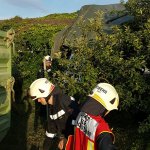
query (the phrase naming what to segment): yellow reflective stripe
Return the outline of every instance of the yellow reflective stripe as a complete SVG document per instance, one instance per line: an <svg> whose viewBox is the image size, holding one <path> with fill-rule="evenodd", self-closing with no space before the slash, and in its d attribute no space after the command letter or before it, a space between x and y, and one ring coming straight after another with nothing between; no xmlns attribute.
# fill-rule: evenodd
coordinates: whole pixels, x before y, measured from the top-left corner
<svg viewBox="0 0 150 150"><path fill-rule="evenodd" d="M111 134L112 135L113 143L114 145L115 141L115 135L111 132L107 131L103 131L99 133L99 135L103 133L107 133L106 132Z"/></svg>
<svg viewBox="0 0 150 150"><path fill-rule="evenodd" d="M104 102L101 97L94 93L95 94L91 97L93 98L100 103L106 108L107 108Z"/></svg>
<svg viewBox="0 0 150 150"><path fill-rule="evenodd" d="M87 146L87 150L94 150L94 143L92 141L88 140Z"/></svg>
<svg viewBox="0 0 150 150"><path fill-rule="evenodd" d="M112 134L113 139L113 143L114 145L116 138L115 140L115 136L111 131L110 133Z"/></svg>

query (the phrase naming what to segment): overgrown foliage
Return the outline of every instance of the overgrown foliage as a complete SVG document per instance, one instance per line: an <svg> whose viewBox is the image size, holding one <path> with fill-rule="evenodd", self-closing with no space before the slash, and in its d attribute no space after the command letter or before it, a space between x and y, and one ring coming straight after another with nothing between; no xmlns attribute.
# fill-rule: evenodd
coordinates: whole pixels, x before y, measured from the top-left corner
<svg viewBox="0 0 150 150"><path fill-rule="evenodd" d="M142 27L144 23L146 23L148 18L150 17L150 13L149 4L150 4L149 0L127 0L129 1L125 4L126 8L130 13L130 14L134 16L135 18L134 25L133 23L134 30L137 28Z"/></svg>
<svg viewBox="0 0 150 150"><path fill-rule="evenodd" d="M76 94L76 91L80 95L90 92L95 83L104 81L109 82L116 86L119 92L121 101L121 105L122 109L127 109L135 105L135 102L139 104L135 106L138 110L141 104L143 104L142 95L144 94L148 94L147 92L149 89L149 78L145 78L140 71L140 69L149 65L148 57L150 53L149 48L149 35L147 35L149 30L149 22L147 19L147 23L144 24L142 29L138 31L134 31L130 29L130 26L123 26L122 28L116 27L113 28L113 34L108 34L103 31L104 27L102 21L103 16L100 11L97 18L90 19L89 23L85 24L83 20L78 24L80 24L79 28L80 28L82 32L82 36L75 39L75 42L70 44L70 47L73 52L73 58L68 60L64 59L59 60L62 71L61 70L57 72L59 76L58 80L62 83L65 83L66 89L71 94ZM89 34L95 34L95 39L89 39ZM78 91L75 89L79 89ZM68 73L70 76L69 78Z"/></svg>
<svg viewBox="0 0 150 150"><path fill-rule="evenodd" d="M35 114L37 110L33 102L29 101L26 96L27 94L27 90L29 86L36 78L37 72L41 65L42 61L44 55L50 54L50 51L53 44L53 36L59 31L72 22L75 16L74 14L64 14L60 15L55 14L55 15L46 16L46 17L28 19L22 19L21 17L17 16L13 18L8 20L4 20L0 21L0 30L8 31L12 27L15 31L15 46L16 54L13 58L13 75L15 78L15 83L14 87L15 93L15 103L12 103L12 118L11 122L12 126L8 135L5 140L7 144L0 145L6 149L8 148L8 143L11 142L12 150L13 148L12 144L16 145L16 141L19 137L20 141L20 146L18 143L17 147L21 149L31 149L32 145L35 148L41 141L41 145L44 137L44 128L41 129L41 126L45 123L39 121L39 117L35 118ZM34 133L36 125L38 132ZM39 142L35 137L35 133L39 139ZM13 134L14 130L16 135L14 138ZM18 130L18 125L20 129L25 129L23 130Z"/></svg>
<svg viewBox="0 0 150 150"><path fill-rule="evenodd" d="M128 112L127 116L123 118L125 120L119 120L119 122L126 122L124 125L124 130L119 129L115 131L120 143L118 143L120 150L132 149L133 150L142 150L145 146L144 139L150 131L150 103L149 99L150 95L150 76L144 76L140 69L147 67L150 68L150 22L149 7L150 3L149 0L129 0L125 5L130 15L134 15L135 19L132 23L118 27L114 27L112 34L107 34L103 31L104 27L103 20L103 12L97 12L97 17L90 20L88 24L82 20L79 24L80 31L82 32L82 36L76 37L74 43L68 43L73 56L71 59L62 58L54 61L58 63L58 65L54 67L54 82L65 90L67 94L71 95L83 102L88 94L97 83L102 82L108 82L114 85L119 93L120 101L119 110ZM19 17L16 17L0 24L0 29L6 30L12 27L16 29L16 36L15 43L18 54L13 61L14 69L13 73L17 80L23 82L23 90L28 88L31 82L36 78L36 74L38 67L42 61L43 55L50 53L50 50L53 44L53 36L67 25L68 22L59 22L64 16L62 15L60 20L54 25L50 20L48 25L46 20L45 22L43 17L36 20L28 19L23 19ZM129 136L133 135L133 132L125 132L129 129L125 128L126 124L128 125L129 117L129 113L135 119L139 130L143 138L141 141L140 136L136 135L137 131L134 129L134 141L129 139ZM52 17L52 19L58 19L56 15L45 16L45 19ZM72 14L71 19L75 17L77 14ZM120 136L119 132L125 134ZM90 35L95 38L90 39ZM132 128L131 124L128 128ZM130 143L132 145L125 146ZM138 124L139 120L141 124Z"/></svg>
<svg viewBox="0 0 150 150"><path fill-rule="evenodd" d="M150 100L149 102L150 94L149 95L150 87L150 77L143 74L141 70L146 67L150 68L149 64L150 48L150 20L149 9L150 1L145 1L139 0L137 1L133 0L129 0L126 6L128 8L129 14L135 16L135 21L130 24L119 27L114 27L112 34L107 34L103 31L104 27L102 17L103 19L103 12L97 12L97 18L94 18L88 21L90 22L85 24L83 19L79 24L79 28L82 33L81 37L75 37L74 43L68 43L72 52L73 57L70 59L63 58L59 60L60 70L56 71L57 75L57 81L66 91L68 93L83 101L84 101L85 97L97 83L102 82L108 82L114 85L119 93L120 101L120 110L126 110L137 119L137 124L140 120L139 128L139 132L145 133L149 133L150 129L150 122L149 118L150 110ZM138 145L134 145L132 149L140 149L144 148L144 144L140 146L140 140ZM95 35L95 38L91 39L89 35Z"/></svg>

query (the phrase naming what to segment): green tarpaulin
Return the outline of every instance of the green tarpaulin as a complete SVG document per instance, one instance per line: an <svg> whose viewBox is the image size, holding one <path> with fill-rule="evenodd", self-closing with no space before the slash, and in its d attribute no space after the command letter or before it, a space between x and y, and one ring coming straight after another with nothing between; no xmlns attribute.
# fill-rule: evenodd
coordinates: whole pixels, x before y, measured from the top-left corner
<svg viewBox="0 0 150 150"><path fill-rule="evenodd" d="M124 6L121 4L113 4L109 5L86 5L82 7L78 13L78 16L73 23L73 24L67 27L63 30L57 33L55 38L54 40L54 44L51 53L52 57L55 57L55 53L56 54L61 51L60 50L61 46L64 45L69 46L66 44L69 43L70 43L75 39L73 38L77 37L81 35L80 29L77 24L81 21L81 17L84 22L85 23L89 23L88 19L93 18L96 16L96 12L99 11L103 11L104 13L104 31L108 33L110 33L113 25L120 25L133 20L135 18L132 16L127 15L127 13ZM122 13L117 13L118 11ZM91 37L91 35L88 36ZM66 42L64 41L67 41L67 43Z"/></svg>
<svg viewBox="0 0 150 150"><path fill-rule="evenodd" d="M7 31L9 32L0 31L0 141L4 138L7 133L8 130L10 126L10 122L11 112L10 114L11 108L11 98L12 80L13 82L11 75L11 61L12 49L13 43L14 31L12 30Z"/></svg>

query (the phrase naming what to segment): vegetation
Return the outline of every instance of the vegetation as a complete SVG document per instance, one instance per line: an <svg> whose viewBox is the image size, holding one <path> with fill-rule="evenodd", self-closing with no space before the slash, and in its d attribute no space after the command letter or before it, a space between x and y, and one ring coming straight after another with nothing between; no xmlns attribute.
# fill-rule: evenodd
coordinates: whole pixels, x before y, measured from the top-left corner
<svg viewBox="0 0 150 150"><path fill-rule="evenodd" d="M150 103L149 101L150 79L148 76L144 76L141 69L146 67L150 68L149 64L150 46L150 24L149 11L148 7L147 7L150 3L149 1L136 1L132 0L125 4L130 14L135 16L134 22L118 27L117 26L113 28L113 33L108 35L103 30L103 12L98 12L96 18L89 20L89 23L85 24L83 19L79 24L79 27L83 34L79 37L75 37L74 43L68 43L73 55L72 59L63 58L59 60L59 63L61 70L56 71L57 77L57 83L65 89L67 93L81 99L84 101L85 97L97 83L102 82L108 82L113 84L116 88L119 93L120 99L120 111L124 111L128 116L132 117L132 119L126 118L128 123L134 122L133 126L137 127L138 131L134 130L135 135L132 133L127 134L127 136L133 135L133 139L130 141L126 141L124 149L145 149L146 144L149 131L150 131L150 108L149 110ZM119 143L119 149L123 149L122 141L125 137L120 136L118 145ZM95 39L89 39L88 33L95 34ZM120 118L120 122L123 122L121 115ZM131 127L125 130L129 130L134 127L130 126ZM126 146L130 143L130 147Z"/></svg>
<svg viewBox="0 0 150 150"><path fill-rule="evenodd" d="M148 135L150 131L150 103L149 99L150 95L150 77L142 75L141 68L145 67L150 68L150 22L149 7L150 3L149 0L129 0L125 5L130 15L135 17L134 22L118 27L114 27L112 34L106 34L103 30L103 12L97 12L97 17L90 20L88 24L84 24L83 20L80 22L79 27L82 32L82 36L75 39L74 43L69 43L73 55L72 59L67 60L65 56L60 59L53 60L58 64L54 70L54 81L69 94L74 96L75 98L85 100L85 97L98 82L108 82L113 84L116 88L119 94L120 100L120 104L119 113L114 112L108 116L108 118L112 126L115 127L114 132L116 135L117 145L120 150L145 150L149 142ZM13 58L14 72L13 70L14 75L18 81L18 83L23 82L23 90L26 90L30 84L36 77L37 67L41 64L41 59L45 54L50 53L50 50L53 44L53 36L67 25L76 17L76 12L70 15L68 14L58 15L52 15L41 18L33 19L23 19L19 17L0 22L0 30L6 30L12 27L16 30L16 41L15 39L17 55ZM89 39L87 35L89 32L96 37L93 39ZM28 133L29 137L28 137L31 141L32 135ZM52 23L53 18L56 24ZM67 22L65 19L72 20ZM46 20L49 20L48 24ZM18 97L19 100L22 99Z"/></svg>
<svg viewBox="0 0 150 150"><path fill-rule="evenodd" d="M36 74L41 65L43 56L50 53L51 48L53 44L53 38L56 33L71 23L74 19L75 15L69 14L55 14L54 16L52 15L44 17L39 18L25 19L20 18L22 17L17 16L9 20L0 20L0 30L8 31L12 27L15 31L15 45L16 55L14 55L12 63L13 63L13 75L15 78L15 83L14 87L15 93L15 103L12 103L12 113L11 126L10 131L4 140L0 145L0 149L13 149L15 150L20 149L24 150L31 149L35 149L42 145L42 141L44 137L43 121L39 121L42 119L35 117L37 111L34 103L29 101L27 97L27 90L29 86L36 78ZM19 141L17 145L16 146L16 141ZM64 16L64 19L61 17Z"/></svg>
<svg viewBox="0 0 150 150"><path fill-rule="evenodd" d="M39 18L31 19L22 19L21 17L17 16L9 20L5 20L1 21L0 26L0 30L2 30L7 31L8 29L13 28L14 29L16 33L15 38L15 43L16 55L13 60L13 69L14 69L13 73L17 80L19 79L18 83L19 82L23 82L21 81L24 80L23 85L23 89L27 89L29 85L36 77L37 67L41 64L42 60L41 58L46 54L49 54L53 44L53 38L55 34L66 26L70 24L76 16L76 13L73 13L69 14L55 14Z"/></svg>

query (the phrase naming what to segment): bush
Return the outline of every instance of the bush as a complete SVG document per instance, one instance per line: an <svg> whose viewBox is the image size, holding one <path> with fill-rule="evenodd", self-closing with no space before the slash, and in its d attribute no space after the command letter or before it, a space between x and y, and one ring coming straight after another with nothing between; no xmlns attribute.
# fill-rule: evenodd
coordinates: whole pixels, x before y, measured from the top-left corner
<svg viewBox="0 0 150 150"><path fill-rule="evenodd" d="M150 26L149 15L143 16L144 21L142 22L136 18L136 24L130 23L132 24L125 25L118 27L117 26L113 28L113 34L106 34L103 30L103 22L102 18L103 13L99 12L97 17L90 20L89 19L89 23L85 24L83 19L79 24L79 27L82 34L80 37L75 37L75 41L72 43L68 43L69 47L72 52L73 57L69 60L63 57L59 61L58 59L60 70L56 71L57 77L57 81L61 87L67 91L70 95L74 95L77 99L80 98L81 102L85 100L87 95L95 85L99 82L108 82L114 85L117 90L119 94L120 100L120 110L125 110L129 112L136 121L138 125L140 132L145 133L149 133L150 129L149 115L150 111L149 107L150 107L149 95L150 85L150 78L143 75L141 69L146 67L150 68L149 63L150 49ZM144 140L139 138L136 145L132 140L132 149L142 149L145 145ZM134 12L134 15L139 17L135 9L137 8L133 6L131 14ZM95 38L89 40L90 34L95 35Z"/></svg>

